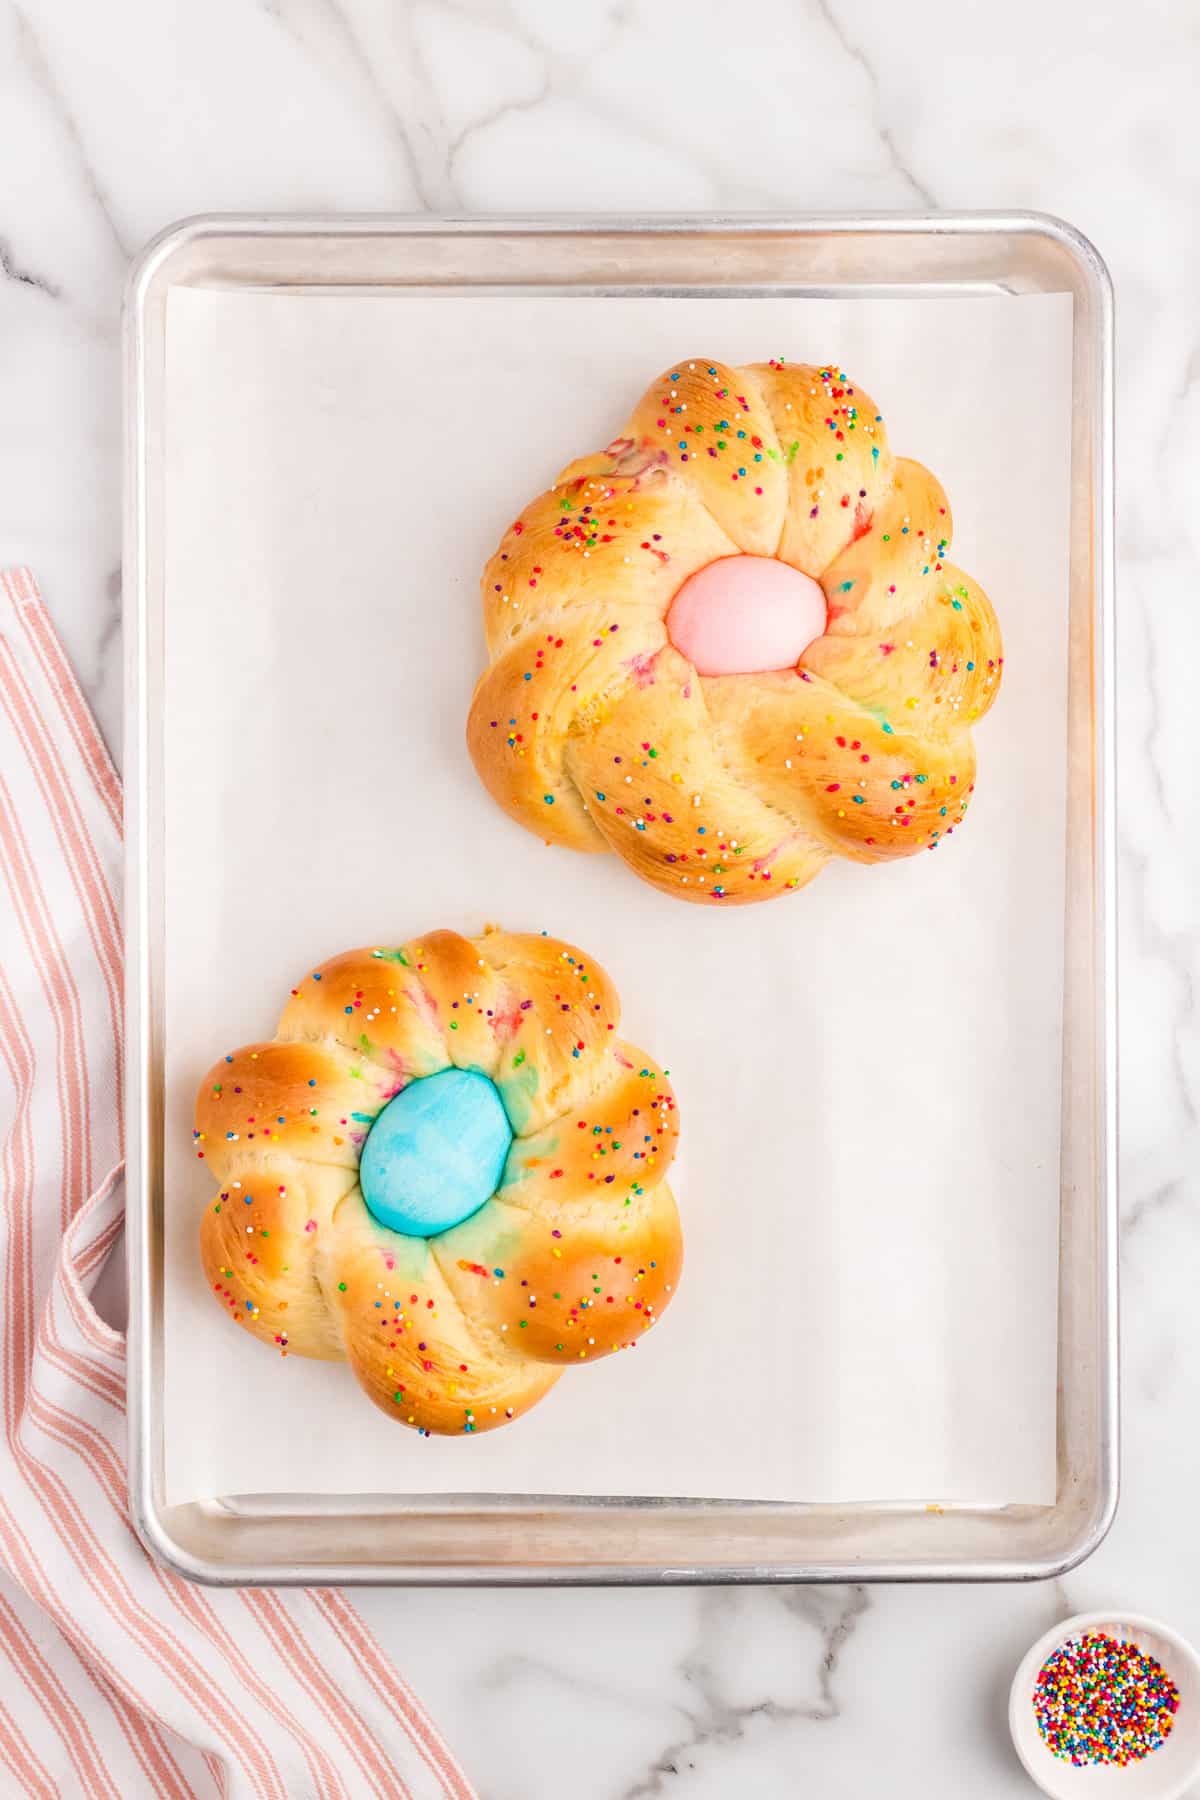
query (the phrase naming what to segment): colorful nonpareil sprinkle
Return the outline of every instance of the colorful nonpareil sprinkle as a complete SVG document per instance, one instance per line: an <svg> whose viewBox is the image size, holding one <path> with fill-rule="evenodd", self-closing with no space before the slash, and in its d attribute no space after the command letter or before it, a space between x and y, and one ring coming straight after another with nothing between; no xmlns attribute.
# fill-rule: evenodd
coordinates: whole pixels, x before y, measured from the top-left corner
<svg viewBox="0 0 1200 1800"><path fill-rule="evenodd" d="M1053 1754L1075 1766L1100 1765L1124 1766L1139 1761L1161 1747L1173 1728L1180 1701L1177 1686L1157 1659L1130 1641L1118 1639L1102 1631L1089 1631L1065 1641L1045 1662L1034 1681L1033 1706L1039 1732Z"/></svg>

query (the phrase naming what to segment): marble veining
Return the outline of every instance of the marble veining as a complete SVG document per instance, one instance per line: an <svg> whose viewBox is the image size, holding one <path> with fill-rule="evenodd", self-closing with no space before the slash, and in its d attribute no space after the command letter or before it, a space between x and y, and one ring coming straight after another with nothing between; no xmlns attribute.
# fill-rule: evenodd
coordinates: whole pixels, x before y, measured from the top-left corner
<svg viewBox="0 0 1200 1800"><path fill-rule="evenodd" d="M931 189L922 182L904 162L881 104L879 77L872 61L861 44L851 39L833 0L815 0L816 11L827 24L839 47L862 71L869 85L872 98L872 122L875 132L886 151L895 171L908 185L916 207L936 210L939 203Z"/></svg>
<svg viewBox="0 0 1200 1800"><path fill-rule="evenodd" d="M1160 1614L1200 1638L1200 1580L1190 1538L1200 1474L1200 1343L1194 1325L1199 1232L1198 809L1192 734L1200 637L1200 316L1200 173L1192 132L1200 43L1192 8L1150 0L1135 15L1110 0L1081 9L1014 0L1000 8L948 8L934 0L759 0L751 9L669 0L564 5L557 0L208 0L204 7L164 8L139 0L81 9L73 0L0 0L0 392L0 559L34 566L109 741L120 758L120 291L129 258L152 233L188 212L213 209L585 209L1035 207L1063 214L1092 236L1111 264L1118 294L1123 1137L1126 1459L1123 1507L1108 1543L1067 1581L1024 1589L365 1594L362 1607L444 1726L488 1800L785 1797L913 1796L1005 1800L1029 1791L1008 1747L1003 1708L1009 1674L1031 1639L1068 1610L1113 1603Z"/></svg>
<svg viewBox="0 0 1200 1800"><path fill-rule="evenodd" d="M47 108L69 142L77 170L96 211L106 227L122 260L128 261L135 247L123 238L72 109L45 54L29 15L13 3L11 13L16 26L16 49L18 58L28 72L35 87L40 90ZM53 297L58 297L60 291L52 284L38 280L37 284Z"/></svg>
<svg viewBox="0 0 1200 1800"><path fill-rule="evenodd" d="M685 1734L662 1750L652 1768L622 1791L622 1800L652 1800L671 1791L672 1780L696 1771L703 1753L714 1747L739 1743L756 1721L777 1722L802 1720L814 1724L839 1718L842 1710L834 1683L842 1650L870 1602L865 1586L779 1589L771 1596L784 1613L810 1627L818 1639L814 1690L786 1699L772 1697L739 1699L730 1694L722 1678L719 1650L730 1615L742 1597L725 1590L714 1590L705 1595L701 1609L701 1628L694 1653L680 1666L695 1696L694 1704L684 1709Z"/></svg>
<svg viewBox="0 0 1200 1800"><path fill-rule="evenodd" d="M61 291L53 282L23 266L18 265L6 244L0 240L0 278L23 283L37 289L52 299L60 299Z"/></svg>

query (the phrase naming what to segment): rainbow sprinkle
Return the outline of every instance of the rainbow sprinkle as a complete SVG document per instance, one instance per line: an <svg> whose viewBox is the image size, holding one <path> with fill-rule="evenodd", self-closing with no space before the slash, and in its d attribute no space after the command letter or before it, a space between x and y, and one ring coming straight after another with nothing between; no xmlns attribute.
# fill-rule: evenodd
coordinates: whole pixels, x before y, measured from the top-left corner
<svg viewBox="0 0 1200 1800"><path fill-rule="evenodd" d="M1045 1661L1035 1680L1032 1702L1039 1732L1053 1755L1075 1766L1126 1766L1161 1748L1173 1727L1180 1700L1176 1685L1158 1661L1131 1641L1119 1640L1102 1631L1090 1631L1066 1641Z"/></svg>

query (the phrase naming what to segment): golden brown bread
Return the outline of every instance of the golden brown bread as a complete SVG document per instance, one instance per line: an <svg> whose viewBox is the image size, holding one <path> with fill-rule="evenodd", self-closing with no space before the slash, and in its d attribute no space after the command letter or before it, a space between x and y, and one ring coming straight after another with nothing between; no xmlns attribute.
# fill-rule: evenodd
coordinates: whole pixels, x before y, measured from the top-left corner
<svg viewBox="0 0 1200 1800"><path fill-rule="evenodd" d="M970 727L994 701L1003 663L998 625L985 593L947 559L951 509L937 479L918 463L892 457L878 408L834 366L769 364L735 368L701 359L678 364L645 393L621 434L605 451L574 461L511 527L485 570L481 587L490 665L476 687L467 727L470 753L487 788L511 816L549 842L584 850L615 849L645 880L682 899L748 902L806 884L834 854L873 863L938 846L965 814L976 772ZM683 582L713 561L740 555L775 557L819 581L828 608L825 629L792 669L762 674L701 675L668 639L667 613Z"/></svg>
<svg viewBox="0 0 1200 1800"><path fill-rule="evenodd" d="M608 976L578 950L552 938L490 931L476 940L440 930L400 947L350 951L309 972L291 993L273 1040L228 1054L208 1073L196 1101L195 1147L220 1189L200 1228L203 1263L212 1290L238 1323L285 1353L349 1361L364 1391L389 1415L428 1434L486 1431L524 1412L572 1365L633 1345L658 1318L676 1288L683 1256L679 1220L665 1175L674 1154L679 1119L664 1071L617 1035L620 1004ZM358 1178L363 1144L382 1108L411 1082L453 1067L478 1071L495 1084L514 1135L496 1194L462 1223L428 1239L391 1231L367 1210Z"/></svg>

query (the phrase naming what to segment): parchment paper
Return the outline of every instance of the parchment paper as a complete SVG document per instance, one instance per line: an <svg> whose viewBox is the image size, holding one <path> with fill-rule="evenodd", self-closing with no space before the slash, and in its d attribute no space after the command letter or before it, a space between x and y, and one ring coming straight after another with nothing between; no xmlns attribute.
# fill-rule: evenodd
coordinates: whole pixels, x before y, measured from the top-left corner
<svg viewBox="0 0 1200 1800"><path fill-rule="evenodd" d="M1048 1503L1054 1492L1071 311L1068 297L843 300L354 296L177 290L167 326L166 714L166 1470L168 1502L224 1493L449 1491ZM464 716L483 655L476 582L502 530L569 459L611 439L646 383L677 356L836 358L881 405L894 449L928 463L945 483L955 516L954 556L994 597L1007 641L1004 691L978 732L980 785L965 826L936 853L875 870L834 863L806 892L728 913L678 904L641 885L618 859L546 848L499 813L476 780L463 745ZM234 1328L204 1288L195 1235L212 1187L190 1146L192 1096L205 1069L229 1047L269 1035L295 975L342 948L491 920L572 938L608 967L624 999L624 1029L671 1068L684 1126L676 1184L687 1236L680 1296L637 1350L566 1374L550 1396L516 1425L479 1438L425 1441L376 1414L342 1367L284 1358Z"/></svg>

